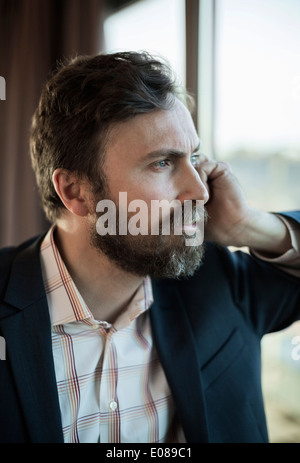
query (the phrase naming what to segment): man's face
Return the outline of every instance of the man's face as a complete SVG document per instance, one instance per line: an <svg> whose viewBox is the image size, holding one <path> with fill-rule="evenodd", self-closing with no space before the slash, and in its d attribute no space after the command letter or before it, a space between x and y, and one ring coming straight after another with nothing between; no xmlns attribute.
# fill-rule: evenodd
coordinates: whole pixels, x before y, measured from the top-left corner
<svg viewBox="0 0 300 463"><path fill-rule="evenodd" d="M199 225L199 217L195 216L197 208L193 208L192 216L186 221L189 225L183 225L181 234L174 234L172 220L169 234L161 233L162 215L159 219L160 233L155 235L151 233L151 215L153 200L171 202L182 205L182 213L184 201L189 200L190 204L197 200L205 203L208 199L208 192L194 167L199 149L199 140L190 114L183 104L176 99L175 107L167 111L161 110L137 116L131 120L115 125L111 131L106 150L104 169L106 180L106 189L96 198L96 203L104 199L112 200L116 206L118 227L121 209L125 206L119 202L120 194L126 193L127 204L141 204L146 207L139 209L140 223L147 214L148 233L134 236L130 234L107 234L102 236L95 230L98 217L96 213L91 223L90 232L91 244L105 254L121 268L131 273L143 276L148 275L154 278L165 277L175 277L191 275L200 264L203 251L201 243L196 246L187 246L187 235L195 230L195 220ZM128 223L134 214L127 211Z"/></svg>

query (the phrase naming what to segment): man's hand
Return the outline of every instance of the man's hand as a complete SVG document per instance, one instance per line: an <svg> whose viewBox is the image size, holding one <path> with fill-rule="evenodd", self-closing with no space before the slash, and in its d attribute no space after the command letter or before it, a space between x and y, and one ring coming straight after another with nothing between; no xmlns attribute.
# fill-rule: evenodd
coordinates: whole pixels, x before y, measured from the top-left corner
<svg viewBox="0 0 300 463"><path fill-rule="evenodd" d="M208 214L208 219L205 231L205 240L209 241L213 241L223 245L239 247L247 246L260 251L270 254L280 255L287 251L291 247L290 236L287 227L280 218L273 214L253 208L247 202L246 197L237 179L234 175L230 167L227 163L214 161L209 159L204 155L199 163L195 166L202 180L206 185L208 189L210 197L206 205L206 209Z"/></svg>

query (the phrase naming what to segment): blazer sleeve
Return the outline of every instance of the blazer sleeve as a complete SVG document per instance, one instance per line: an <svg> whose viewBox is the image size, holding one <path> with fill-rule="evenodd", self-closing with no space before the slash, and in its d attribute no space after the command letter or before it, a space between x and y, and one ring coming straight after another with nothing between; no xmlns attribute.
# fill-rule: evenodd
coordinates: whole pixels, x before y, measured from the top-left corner
<svg viewBox="0 0 300 463"><path fill-rule="evenodd" d="M292 240L292 248L283 255L272 260L260 255L254 255L253 249L250 255L239 250L231 253L229 249L218 246L214 248L216 260L220 261L220 265L214 265L211 271L211 278L213 282L215 294L220 294L225 305L230 306L230 298L243 316L252 326L257 335L261 337L268 333L284 329L300 319L300 211L292 211L278 214L288 225ZM226 294L227 284L231 295Z"/></svg>
<svg viewBox="0 0 300 463"><path fill-rule="evenodd" d="M199 305L202 309L194 310L205 326L203 319L207 312L211 311L210 320L219 325L226 324L228 319L232 325L235 319L237 326L244 323L250 328L259 340L266 334L284 329L300 319L300 283L298 279L271 264L239 250L232 252L228 248L207 244L204 259L204 264L198 270L198 288L193 288L190 295L186 296L189 300L193 300L193 291L199 291ZM203 307L209 307L206 312Z"/></svg>

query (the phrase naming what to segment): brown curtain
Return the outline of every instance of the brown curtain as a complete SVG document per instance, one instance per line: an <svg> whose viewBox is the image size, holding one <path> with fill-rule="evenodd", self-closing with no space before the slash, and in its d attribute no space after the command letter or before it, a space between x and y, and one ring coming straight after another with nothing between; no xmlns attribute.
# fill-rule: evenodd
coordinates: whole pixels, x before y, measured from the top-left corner
<svg viewBox="0 0 300 463"><path fill-rule="evenodd" d="M0 246L15 245L32 236L45 231L49 226L40 205L34 177L31 167L28 149L28 140L31 118L38 101L41 88L49 73L56 65L57 61L76 53L89 54L100 52L103 48L103 24L105 13L105 0L0 0L0 76L4 77L6 82L6 101L0 101L0 196L1 200L0 215Z"/></svg>

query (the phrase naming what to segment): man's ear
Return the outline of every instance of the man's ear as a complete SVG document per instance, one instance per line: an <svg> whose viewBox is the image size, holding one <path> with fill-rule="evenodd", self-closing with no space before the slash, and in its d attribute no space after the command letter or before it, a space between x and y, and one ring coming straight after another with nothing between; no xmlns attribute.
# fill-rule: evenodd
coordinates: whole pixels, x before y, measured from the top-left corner
<svg viewBox="0 0 300 463"><path fill-rule="evenodd" d="M69 171L65 169L57 168L53 174L52 179L56 192L67 209L72 213L78 216L86 216L89 212L88 203L87 186L87 182L81 181L79 177L73 172Z"/></svg>

